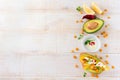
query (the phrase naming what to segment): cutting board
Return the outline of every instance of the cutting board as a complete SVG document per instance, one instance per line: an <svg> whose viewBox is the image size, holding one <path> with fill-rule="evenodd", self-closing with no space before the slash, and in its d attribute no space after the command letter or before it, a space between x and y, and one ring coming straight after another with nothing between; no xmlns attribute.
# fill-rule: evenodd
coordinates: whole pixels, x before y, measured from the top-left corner
<svg viewBox="0 0 120 80"><path fill-rule="evenodd" d="M120 76L120 63L119 65L120 57L120 45L119 41L120 37L120 28L119 24L120 12L119 7L120 1L118 0L0 0L0 80L55 80L91 80L95 79L96 80L119 80ZM76 7L80 6L85 3L89 5L94 1L100 5L101 9L107 8L108 9L108 13L102 17L105 21L105 24L110 24L110 25L107 30L109 34L108 39L100 38L102 45L103 52L101 53L97 52L97 55L102 56L104 57L107 53L109 56L108 60L110 64L110 66L114 64L115 68L116 69L110 69L110 71L107 71L101 74L99 78L94 78L89 75L85 78L83 77L83 73L84 71L79 61L79 56L81 51L82 53L84 50L81 45L81 41L79 40L74 39L74 34L79 35L80 31L81 28L83 24L76 24L76 20L77 20L81 19L82 15L81 15L76 11ZM71 53L71 50L76 48L77 47L81 50L77 51L79 52ZM78 59L74 60L72 55L77 55ZM103 45L105 43L109 44L107 48L104 48ZM75 67L76 62L79 66L79 68L75 68ZM107 15L111 17L111 19L107 19ZM99 32L94 35L98 35L101 33Z"/></svg>

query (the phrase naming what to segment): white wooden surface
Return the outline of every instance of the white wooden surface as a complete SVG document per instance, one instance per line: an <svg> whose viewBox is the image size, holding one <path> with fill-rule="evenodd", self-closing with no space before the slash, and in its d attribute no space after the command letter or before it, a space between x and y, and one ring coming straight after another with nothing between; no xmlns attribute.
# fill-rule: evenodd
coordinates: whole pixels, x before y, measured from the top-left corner
<svg viewBox="0 0 120 80"><path fill-rule="evenodd" d="M120 78L120 63L119 65L120 57L120 45L119 41L120 37L120 27L119 23L120 13L119 7L120 2L119 0L0 0L0 80L84 80L82 79L88 80L92 80L97 78L91 78L90 79L89 74L87 78L82 78L83 71L81 67L81 66L77 69L74 68L74 64L79 62L79 60L73 60L72 56L74 55L70 53L71 48L72 49L78 47L80 48L80 52L85 50L82 49L80 41L78 41L74 39L73 38L74 33L79 34L81 25L83 24L76 24L75 21L81 18L81 16L75 9L76 7L85 3L89 4L93 1L97 2L102 8L102 9L106 8L109 10L108 14L105 16L111 16L110 20L107 19L107 17L103 17L107 23L105 24L110 23L110 26L108 30L109 34L110 34L108 39L101 39L102 44L103 43L110 43L108 48L104 49L102 50L104 50L103 54L99 53L100 55L104 56L106 53L110 55L109 59L110 63L110 64L114 64L116 68L113 70L111 70L100 75L100 78L97 79L102 80L119 80ZM79 52L75 54L79 56Z"/></svg>

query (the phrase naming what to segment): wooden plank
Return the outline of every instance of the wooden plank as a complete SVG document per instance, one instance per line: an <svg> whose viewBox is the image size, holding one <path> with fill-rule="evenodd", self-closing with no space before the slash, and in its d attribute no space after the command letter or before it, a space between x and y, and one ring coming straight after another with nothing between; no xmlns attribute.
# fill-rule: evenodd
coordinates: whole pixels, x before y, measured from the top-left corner
<svg viewBox="0 0 120 80"><path fill-rule="evenodd" d="M75 9L78 6L83 4L84 3L90 4L91 0L88 1L82 0L48 0L0 0L0 34L0 79L5 80L14 80L12 79L19 80L23 79L28 80L33 80L37 79L44 80L57 80L61 79L66 80L76 80L80 79L81 80L85 79L90 80L94 78L90 78L90 74L89 73L87 78L82 78L83 70L80 64L78 58L77 60L73 60L72 56L74 55L70 53L71 48L72 49L77 47L81 48L79 52L74 54L79 55L80 52L84 51L82 47L81 46L81 42L73 38L75 32L78 36L82 24L77 24L74 22L82 17ZM93 0L95 1L102 6L102 9L106 8L108 8L109 12L106 16L111 16L110 20L107 19L107 17L101 17L105 19L106 23L106 24L110 23L109 34L109 38L105 40L105 39L101 38L101 42L104 44L105 43L110 43L106 49L105 49L102 44L102 47L104 51L99 55L104 56L107 52L110 56L109 58L110 64L116 65L114 66L116 67L113 71L111 68L111 70L100 75L100 78L96 80L118 80L120 76L120 72L119 68L120 66L117 61L119 61L120 51L119 47L120 47L119 39L120 29L118 24L119 24L119 16L120 11L118 10L120 1L116 0L117 1L109 0L111 1L103 0L99 0L101 1ZM73 68L75 63L78 63L80 67L77 69ZM106 6L107 3L107 7Z"/></svg>

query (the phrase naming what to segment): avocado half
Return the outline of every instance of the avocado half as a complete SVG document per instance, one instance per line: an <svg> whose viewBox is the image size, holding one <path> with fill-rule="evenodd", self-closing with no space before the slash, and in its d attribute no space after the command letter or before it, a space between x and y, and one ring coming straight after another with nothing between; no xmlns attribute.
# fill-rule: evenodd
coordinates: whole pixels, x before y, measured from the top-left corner
<svg viewBox="0 0 120 80"><path fill-rule="evenodd" d="M94 33L98 31L103 27L104 23L105 22L101 19L92 19L94 20L90 20L86 21L83 25L83 29L86 33L90 34ZM94 23L93 22L97 23L97 25L95 29L90 30L88 27L90 23Z"/></svg>
<svg viewBox="0 0 120 80"><path fill-rule="evenodd" d="M109 70L109 67L106 65L105 64L106 63L104 63L97 57L86 52L84 52L80 54L80 62L82 63L83 69L87 71L95 74L99 74L106 70ZM91 64L89 64L89 60L92 59L96 61L96 64L100 62L104 64L105 66L104 68L102 67L97 67L95 66L94 70L92 67L94 66ZM88 58L89 58L88 62L87 60L85 61L86 56Z"/></svg>

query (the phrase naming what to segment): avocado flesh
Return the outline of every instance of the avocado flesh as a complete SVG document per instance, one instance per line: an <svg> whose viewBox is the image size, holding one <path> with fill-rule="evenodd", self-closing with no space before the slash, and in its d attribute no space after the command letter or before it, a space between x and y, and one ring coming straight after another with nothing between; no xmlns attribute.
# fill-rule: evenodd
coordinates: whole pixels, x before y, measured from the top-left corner
<svg viewBox="0 0 120 80"><path fill-rule="evenodd" d="M80 56L80 62L82 63L83 69L87 71L95 74L99 74L103 72L105 69L102 67L100 67L96 69L95 70L90 68L91 66L92 65L87 62L83 62L83 58L84 60L86 56L87 57L91 59L96 60L96 63L100 62L104 64L105 65L100 59L95 56L92 55L88 53L82 53Z"/></svg>
<svg viewBox="0 0 120 80"><path fill-rule="evenodd" d="M83 28L84 31L89 34L94 33L98 31L103 27L104 23L105 22L101 19L92 19L94 20L89 20L84 23ZM88 25L91 23L94 22L98 24L96 28L91 30L88 28Z"/></svg>

